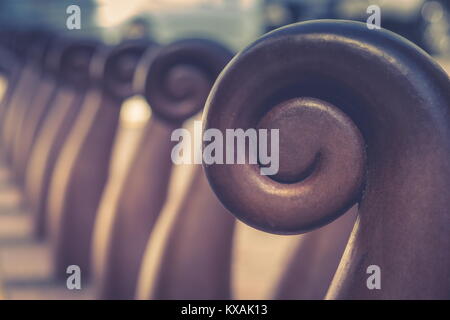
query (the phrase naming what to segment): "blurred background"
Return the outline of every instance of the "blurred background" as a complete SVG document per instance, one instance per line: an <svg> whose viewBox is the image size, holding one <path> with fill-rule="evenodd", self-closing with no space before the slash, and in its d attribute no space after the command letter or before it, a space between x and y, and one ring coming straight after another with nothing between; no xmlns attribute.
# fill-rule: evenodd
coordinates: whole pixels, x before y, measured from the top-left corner
<svg viewBox="0 0 450 320"><path fill-rule="evenodd" d="M315 19L345 19L365 22L370 15L366 10L372 4L381 8L381 26L405 37L429 53L446 69L450 71L450 1L446 0L38 0L0 0L0 32L46 30L66 38L93 38L106 44L115 45L126 39L150 39L164 45L180 39L198 37L214 39L237 53L265 33L288 24ZM234 252L233 286L235 298L257 299L269 298L289 258L295 250L299 237L282 237L265 234L240 224L235 236L242 245ZM131 158L143 129L150 116L149 109L142 97L132 97L123 105L121 116L121 130L117 139L113 159L113 176L120 178ZM32 270L26 268L30 257L24 260L23 256L13 254L9 250L11 241L4 241L10 236L30 232L22 221L2 219L0 226L0 277L28 275L33 272L46 273L46 260ZM74 4L81 8L81 30L68 30L66 23L68 16L65 9ZM20 192L3 192L0 195L0 205L4 207L20 203ZM175 198L181 198L181 185L176 178L170 193L172 197L164 211L170 211ZM22 294L19 298L39 298L39 289ZM34 264L46 259L44 255L31 257ZM7 85L0 76L0 98ZM115 193L107 187L106 193ZM156 230L156 236L164 232ZM3 170L0 175L6 175Z"/></svg>
<svg viewBox="0 0 450 320"><path fill-rule="evenodd" d="M45 28L72 36L86 35L102 39L109 43L114 43L125 37L150 37L161 43L165 43L181 38L201 35L221 41L237 51L267 31L292 23L314 19L347 19L365 22L369 15L366 11L369 5L378 5L381 9L382 18L381 23L382 27L400 34L417 44L430 53L436 55L448 55L450 48L450 35L449 18L450 2L446 0L128 0L124 1L110 0L79 0L75 1L63 0L2 0L0 4L0 27L22 29ZM66 8L72 4L80 6L82 13L82 30L66 30Z"/></svg>

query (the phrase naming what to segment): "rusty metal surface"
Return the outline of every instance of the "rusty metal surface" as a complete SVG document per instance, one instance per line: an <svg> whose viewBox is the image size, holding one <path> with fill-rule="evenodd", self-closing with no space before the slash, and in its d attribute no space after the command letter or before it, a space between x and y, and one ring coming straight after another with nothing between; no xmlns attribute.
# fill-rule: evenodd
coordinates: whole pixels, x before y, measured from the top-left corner
<svg viewBox="0 0 450 320"><path fill-rule="evenodd" d="M230 56L228 51L211 41L191 39L176 42L146 56L141 68L136 75L136 86L140 87L152 109L152 117L142 138L141 144L125 181L115 213L111 236L111 242L105 265L108 266L100 280L100 299L131 299L135 296L136 286L142 259L152 229L166 199L168 183L172 167L171 151L174 144L170 138L173 131L182 126L183 121L189 118L201 110L210 88L218 74L229 60Z"/></svg>
<svg viewBox="0 0 450 320"><path fill-rule="evenodd" d="M206 106L205 128L217 128L223 131L228 128L276 127L280 129L280 174L274 177L263 177L251 165L206 165L207 176L213 188L225 206L244 222L273 233L293 233L304 232L326 224L338 217L355 202L359 202L359 215L345 252L327 295L331 299L356 298L362 299L415 298L422 299L449 298L450 286L450 195L450 86L447 74L422 50L400 37L385 30L368 30L365 24L342 21L319 21L293 25L268 34L240 53L226 69L213 89ZM366 285L368 265L379 265L382 271L382 290L369 290Z"/></svg>

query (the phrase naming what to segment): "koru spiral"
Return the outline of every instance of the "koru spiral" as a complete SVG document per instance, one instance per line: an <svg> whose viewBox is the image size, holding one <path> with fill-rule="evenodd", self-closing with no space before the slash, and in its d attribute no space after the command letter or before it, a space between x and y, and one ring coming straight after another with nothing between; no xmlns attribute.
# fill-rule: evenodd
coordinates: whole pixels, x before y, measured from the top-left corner
<svg viewBox="0 0 450 320"><path fill-rule="evenodd" d="M237 55L225 69L214 86L206 104L204 129L217 128L224 133L226 129L275 128L280 129L280 167L277 175L265 176L259 174L259 165L246 164L232 165L214 164L205 166L208 180L223 204L241 220L252 226L272 233L287 234L301 233L323 226L336 219L355 203L359 203L359 215L337 273L328 292L328 298L449 298L450 292L450 85L448 76L424 51L405 39L387 30L369 30L364 23L335 20L321 20L287 26L267 34ZM366 283L368 265L379 265L383 275L382 290L368 290Z"/></svg>
<svg viewBox="0 0 450 320"><path fill-rule="evenodd" d="M175 42L158 50L151 52L151 56L146 58L147 67L141 68L142 72L136 76L136 82L145 85L140 90L144 93L154 114L159 118L171 122L182 122L202 110L212 85L223 68L231 60L232 54L228 49L214 41L205 39L183 39Z"/></svg>

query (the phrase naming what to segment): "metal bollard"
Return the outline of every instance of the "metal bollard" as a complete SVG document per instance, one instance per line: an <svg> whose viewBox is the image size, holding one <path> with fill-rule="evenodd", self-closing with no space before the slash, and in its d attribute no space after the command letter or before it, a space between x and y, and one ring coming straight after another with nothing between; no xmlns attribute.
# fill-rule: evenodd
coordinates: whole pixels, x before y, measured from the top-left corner
<svg viewBox="0 0 450 320"><path fill-rule="evenodd" d="M33 215L33 230L36 237L41 240L46 234L46 230L48 195L51 178L57 159L69 134L86 98L90 83L89 76L89 70L91 62L99 44L93 41L87 40L70 41L62 40L55 44L48 57L48 76L42 81L41 90L35 99L36 103L33 107L36 111L34 125L29 125L29 140L23 142L29 144L29 156L23 155L22 159L25 173L25 197ZM33 139L33 131L38 136ZM26 145L23 151L26 154Z"/></svg>
<svg viewBox="0 0 450 320"><path fill-rule="evenodd" d="M327 294L327 299L444 299L449 297L450 287L450 210L450 131L448 107L450 103L450 85L447 74L424 52L406 40L386 30L368 30L365 24L345 21L317 21L292 25L266 35L242 52L228 67L214 87L208 101L205 128L247 128L253 126L280 129L280 171L274 176L263 176L250 165L235 166L215 165L206 167L207 176L215 192L227 208L247 224L269 232L287 234L306 232L327 224L336 219L355 203L359 203L359 214L342 259ZM367 286L368 270L371 265L379 266L382 276L382 290L372 290Z"/></svg>
<svg viewBox="0 0 450 320"><path fill-rule="evenodd" d="M167 196L167 188L172 167L171 150L174 144L171 140L172 131L181 127L183 122L197 113L202 109L208 92L215 79L232 55L221 46L212 41L197 39L177 41L146 57L136 79L136 84L141 87L152 109L153 114L143 136L140 148L128 174L115 210L109 240L99 273L98 280L100 288L99 297L103 299L134 299L140 269L147 242Z"/></svg>
<svg viewBox="0 0 450 320"><path fill-rule="evenodd" d="M124 100L134 94L131 83L139 60L150 44L146 42L135 42L123 44L113 48L106 48L96 54L91 64L92 80L93 86L89 89L71 130L58 158L52 176L49 189L48 208L48 228L53 254L56 275L65 278L67 265L78 265L83 272L85 280L89 279L90 252L93 227L99 201L108 176L110 156L118 122L121 104Z"/></svg>

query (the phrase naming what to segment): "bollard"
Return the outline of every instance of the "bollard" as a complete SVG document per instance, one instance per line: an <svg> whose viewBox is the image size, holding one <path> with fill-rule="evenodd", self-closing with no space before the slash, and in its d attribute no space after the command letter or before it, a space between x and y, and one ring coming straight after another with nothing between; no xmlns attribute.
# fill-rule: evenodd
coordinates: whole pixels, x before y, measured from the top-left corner
<svg viewBox="0 0 450 320"><path fill-rule="evenodd" d="M327 294L326 299L445 299L449 297L450 259L450 202L450 128L449 124L450 86L447 74L424 52L403 38L386 30L368 30L364 23L326 20L297 24L282 28L263 37L245 50L228 66L214 87L206 107L206 128L248 128L253 126L280 129L280 170L273 176L262 176L254 165L213 165L205 167L208 178L215 192L227 208L247 224L269 232L287 234L306 232L327 224L337 218L355 203L359 203L358 217L341 261ZM368 287L368 271L373 264L381 269L381 291Z"/></svg>
<svg viewBox="0 0 450 320"><path fill-rule="evenodd" d="M30 102L22 120L18 125L16 134L14 138L12 150L12 165L16 178L17 183L24 188L27 164L29 159L32 147L39 132L43 122L48 114L48 111L55 96L57 83L56 75L60 69L56 67L51 67L59 60L62 48L63 39L56 39L53 37L43 44L39 51L34 54L34 68L38 78L35 91L30 96Z"/></svg>
<svg viewBox="0 0 450 320"><path fill-rule="evenodd" d="M328 290L330 284L337 269L348 241L358 213L357 207L355 206L342 216L335 221L323 227L308 233L304 234L300 244L285 269L278 285L275 290L274 299L289 300L317 300L324 299Z"/></svg>
<svg viewBox="0 0 450 320"><path fill-rule="evenodd" d="M32 107L36 110L34 125L29 124L29 140L23 142L29 144L30 151L29 160L27 161L28 156L23 155L21 165L25 166L25 197L33 215L33 231L37 239L42 239L46 234L48 192L52 174L58 157L86 98L86 94L89 87L89 67L99 44L91 40L66 41L62 40L56 43L48 58L48 78L43 79L41 89L35 99L36 105ZM34 134L37 134L34 144L32 140Z"/></svg>
<svg viewBox="0 0 450 320"><path fill-rule="evenodd" d="M161 299L231 299L231 269L233 240L235 221L230 213L224 208L211 189L204 174L203 170L199 165L196 169L190 190L186 194L182 205L174 220L158 271L154 286L151 291L142 293L144 298Z"/></svg>
<svg viewBox="0 0 450 320"><path fill-rule="evenodd" d="M152 109L152 116L143 135L139 150L125 180L117 206L111 214L112 226L107 239L97 239L98 242L103 241L103 255L98 268L99 297L103 299L131 299L135 297L136 286L143 255L151 232L166 199L169 179L172 167L171 151L174 144L171 140L172 131L181 127L183 122L197 113L203 108L206 96L214 80L230 58L230 52L212 41L197 39L177 41L146 57L136 76L136 85L141 87Z"/></svg>
<svg viewBox="0 0 450 320"><path fill-rule="evenodd" d="M0 72L7 82L7 86L1 101L0 106L0 123L4 123L1 120L7 112L7 109L14 92L14 88L16 87L20 73L20 63L18 63L17 58L12 54L8 48L0 48L0 59L1 63L0 68Z"/></svg>
<svg viewBox="0 0 450 320"><path fill-rule="evenodd" d="M11 98L10 103L7 109L3 125L4 145L7 160L11 165L13 161L13 153L16 136L20 135L23 121L32 103L32 99L38 86L39 74L36 69L35 60L39 60L48 47L49 39L49 34L38 32L32 32L26 34L23 39L19 39L19 52L23 57L23 66L21 70L20 77L14 91L14 94Z"/></svg>
<svg viewBox="0 0 450 320"><path fill-rule="evenodd" d="M110 156L118 121L121 105L124 100L134 94L131 83L138 62L144 52L151 44L144 42L122 44L116 47L99 51L95 56L91 66L93 86L89 89L76 119L58 158L52 176L49 189L48 208L48 228L53 255L56 275L61 278L65 279L67 266L76 265L80 267L84 275L84 280L89 279L90 251L93 226L100 197L108 175Z"/></svg>

